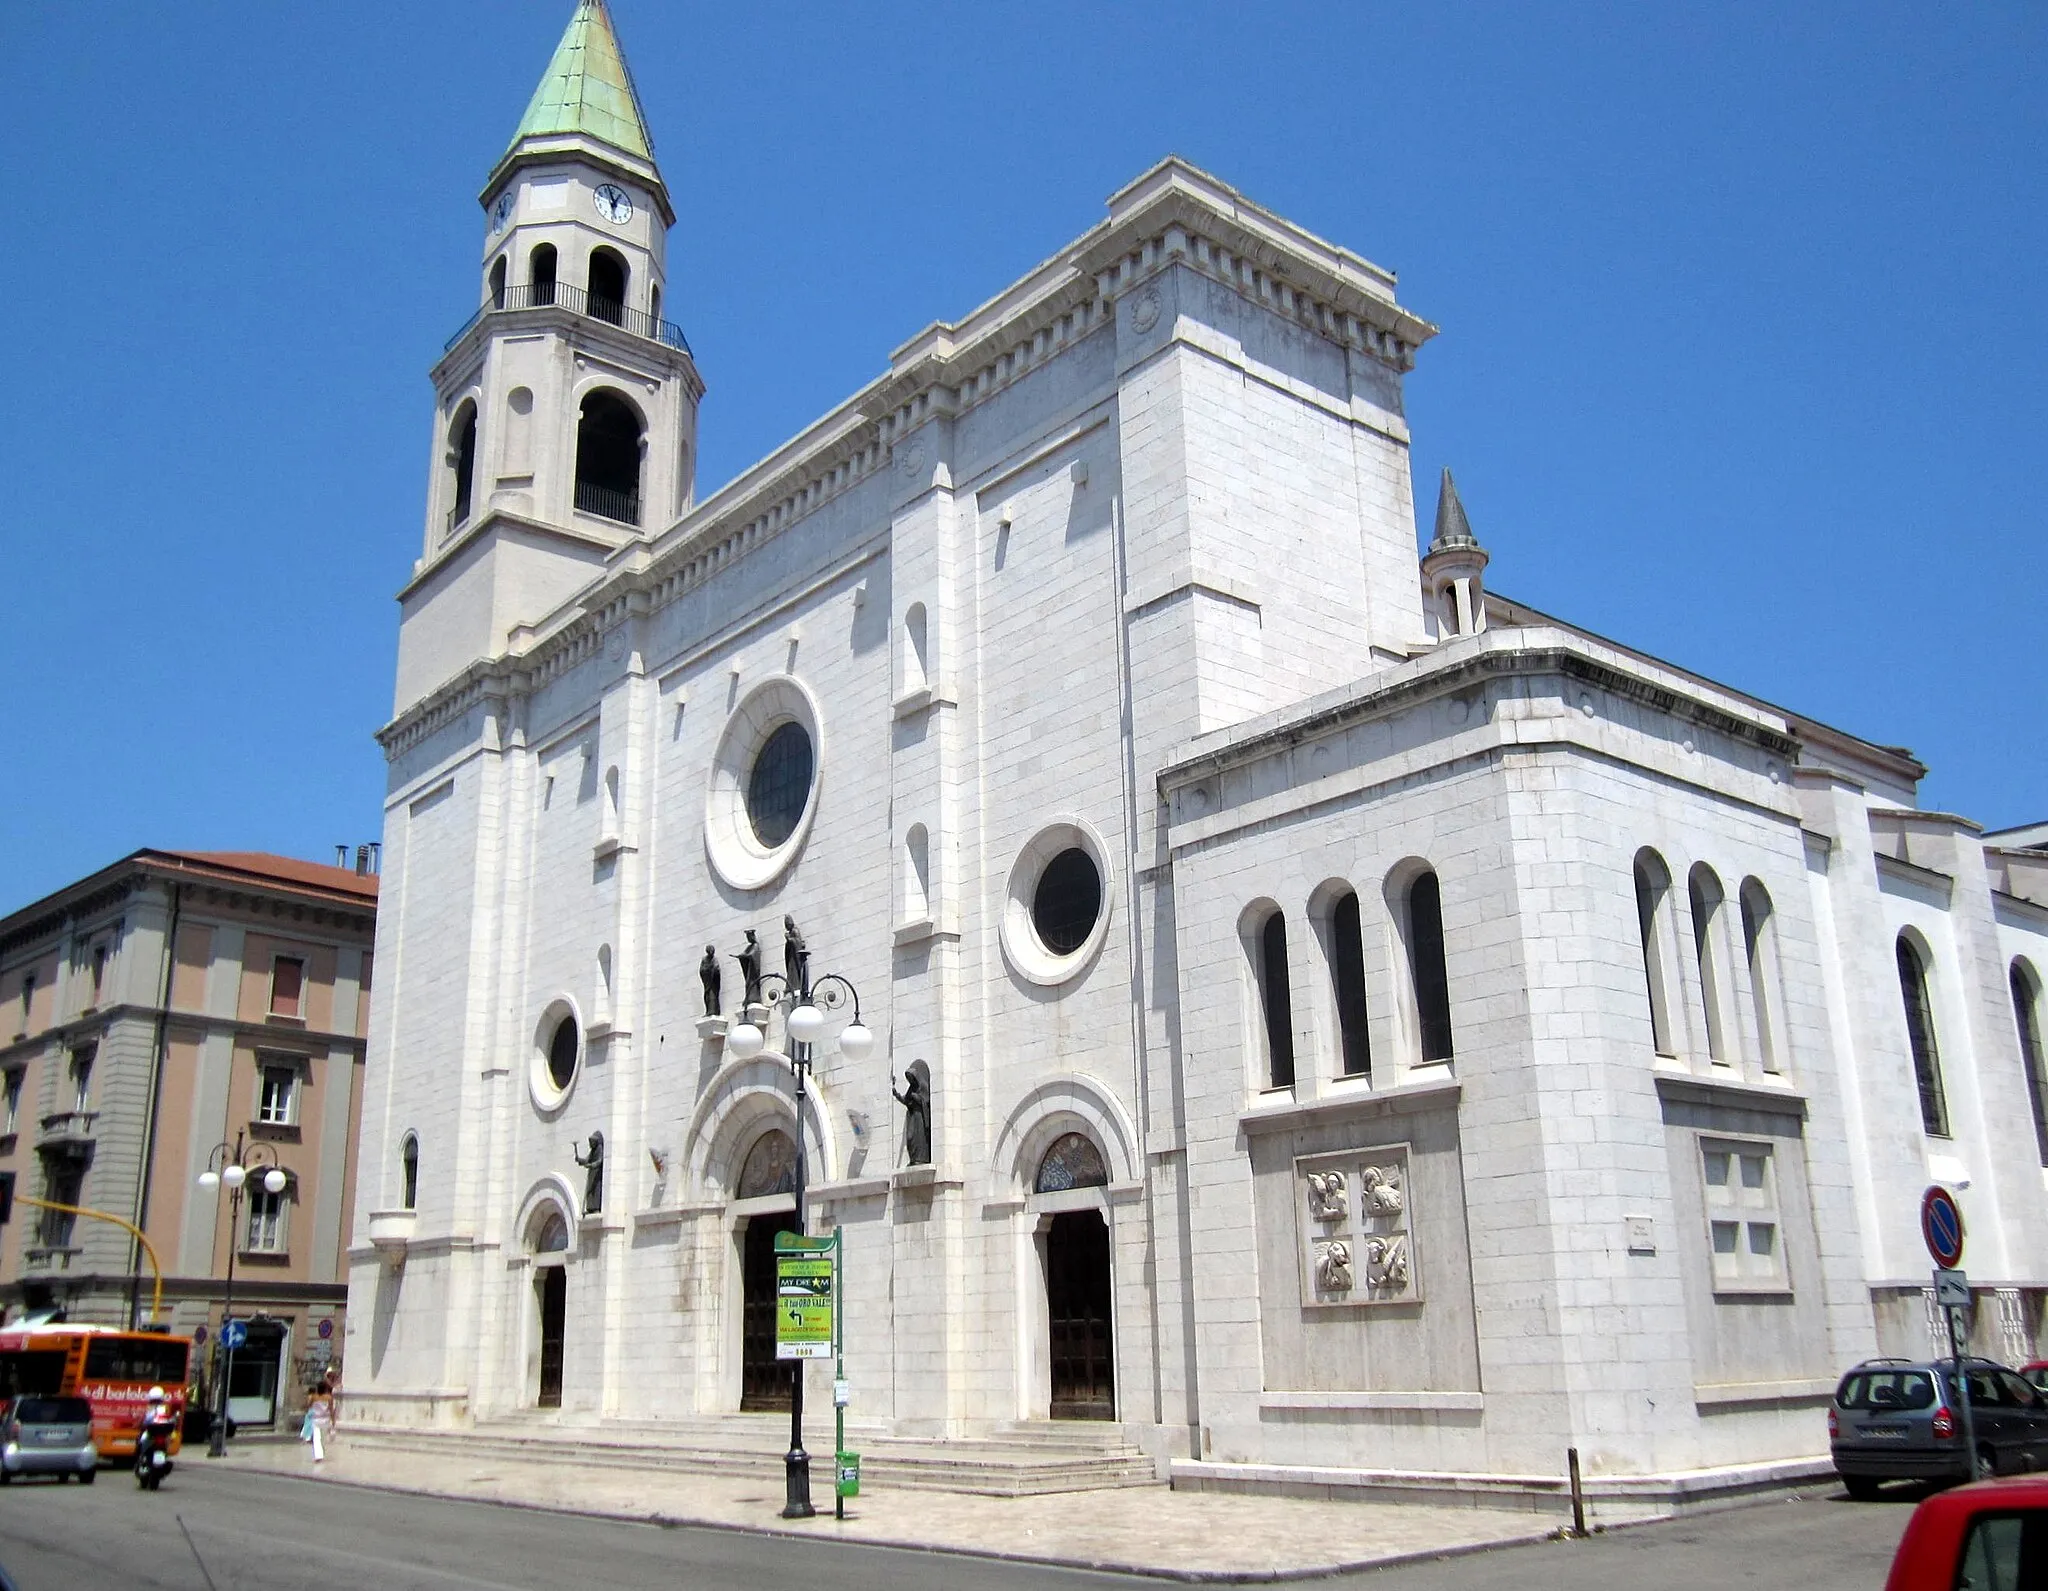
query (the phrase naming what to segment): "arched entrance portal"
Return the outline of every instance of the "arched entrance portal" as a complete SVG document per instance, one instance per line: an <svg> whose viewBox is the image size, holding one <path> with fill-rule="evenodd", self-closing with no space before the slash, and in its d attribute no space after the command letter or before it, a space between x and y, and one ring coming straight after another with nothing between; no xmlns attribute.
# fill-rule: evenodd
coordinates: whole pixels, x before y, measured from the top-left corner
<svg viewBox="0 0 2048 1591"><path fill-rule="evenodd" d="M796 1230L794 1211L758 1215L748 1219L739 1237L742 1272L742 1359L740 1408L744 1411L787 1412L791 1405L792 1363L775 1358L776 1271L774 1241L779 1232ZM773 1127L756 1138L744 1160L733 1192L744 1200L794 1192L796 1146L788 1133Z"/></svg>
<svg viewBox="0 0 2048 1591"><path fill-rule="evenodd" d="M1115 1410L1111 1266L1108 1228L1099 1210L1067 1210L1052 1216L1045 1232L1044 1249L1050 1382L1049 1414L1055 1419L1114 1420ZM1042 1159L1034 1185L1039 1194L1107 1185L1107 1170L1098 1147L1083 1134L1069 1133L1055 1141Z"/></svg>
<svg viewBox="0 0 2048 1591"><path fill-rule="evenodd" d="M533 1229L534 1281L538 1349L535 1405L541 1408L561 1408L566 1330L566 1262L569 1239L568 1223L559 1210L548 1208L540 1217Z"/></svg>

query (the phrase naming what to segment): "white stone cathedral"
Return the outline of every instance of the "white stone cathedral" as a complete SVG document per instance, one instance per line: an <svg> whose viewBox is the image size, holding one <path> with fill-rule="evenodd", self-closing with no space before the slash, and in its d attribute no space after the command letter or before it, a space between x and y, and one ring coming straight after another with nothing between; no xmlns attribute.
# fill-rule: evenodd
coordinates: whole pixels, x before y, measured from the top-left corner
<svg viewBox="0 0 2048 1591"><path fill-rule="evenodd" d="M1847 1364L1938 1342L1916 1209L1930 1181L1961 1197L1978 1349L2014 1361L2040 1351L2048 1279L2043 975L2048 975L2048 829L1997 834L1915 805L1918 762L1501 598L1449 479L1419 559L1402 380L1435 328L1397 301L1394 276L1173 159L1113 195L1104 220L967 316L904 342L884 373L715 494L693 486L701 376L661 297L671 202L604 6L583 0L516 136L484 186L480 307L436 362L433 458L421 554L404 589L356 1226L345 1368L351 1415L400 1427L644 1423L733 1432L790 1397L769 1320L773 1233L792 1222L800 1143L809 1230L843 1232L850 1412L872 1440L1024 1438L1094 1419L1187 1485L1284 1484L1317 1474L1555 1475L1574 1445L1595 1477L1773 1476L1826 1449L1826 1395ZM798 1119L789 1017L819 1033ZM829 1364L809 1385L829 1421Z"/></svg>

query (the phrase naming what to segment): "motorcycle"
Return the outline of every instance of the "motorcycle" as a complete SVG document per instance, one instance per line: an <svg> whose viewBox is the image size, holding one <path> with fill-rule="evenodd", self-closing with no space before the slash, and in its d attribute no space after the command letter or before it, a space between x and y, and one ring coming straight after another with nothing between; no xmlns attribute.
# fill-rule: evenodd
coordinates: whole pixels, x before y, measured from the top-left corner
<svg viewBox="0 0 2048 1591"><path fill-rule="evenodd" d="M135 1453L135 1471L139 1488L155 1491L174 1468L169 1452L169 1443L177 1424L175 1417L168 1409L145 1418L137 1438Z"/></svg>

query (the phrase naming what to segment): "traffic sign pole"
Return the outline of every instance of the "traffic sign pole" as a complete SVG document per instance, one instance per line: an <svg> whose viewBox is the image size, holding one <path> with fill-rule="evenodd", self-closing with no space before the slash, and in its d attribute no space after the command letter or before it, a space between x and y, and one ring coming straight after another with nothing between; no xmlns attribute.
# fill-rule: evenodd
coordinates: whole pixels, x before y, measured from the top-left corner
<svg viewBox="0 0 2048 1591"><path fill-rule="evenodd" d="M1921 1203L1921 1229L1928 1251L1938 1267L1934 1276L1935 1299L1947 1318L1950 1340L1953 1385L1961 1414L1968 1475L1972 1481L1980 1478L1972 1405L1963 1353L1965 1333L1961 1316L1969 1301L1967 1276L1959 1269L1966 1235L1960 1208L1948 1189L1934 1184L1925 1190Z"/></svg>

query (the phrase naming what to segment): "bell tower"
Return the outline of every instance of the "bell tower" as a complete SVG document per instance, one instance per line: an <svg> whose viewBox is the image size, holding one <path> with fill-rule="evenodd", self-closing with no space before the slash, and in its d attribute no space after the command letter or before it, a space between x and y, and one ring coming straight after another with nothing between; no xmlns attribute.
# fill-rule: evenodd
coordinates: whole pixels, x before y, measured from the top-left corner
<svg viewBox="0 0 2048 1591"><path fill-rule="evenodd" d="M537 621L586 583L621 545L659 534L689 507L693 494L697 412L704 389L687 342L665 309L665 248L675 216L631 76L603 0L579 0L549 66L480 196L485 221L478 309L448 343L432 372L436 401L422 555L402 596L396 711L401 711L476 661L503 653L513 627Z"/></svg>

